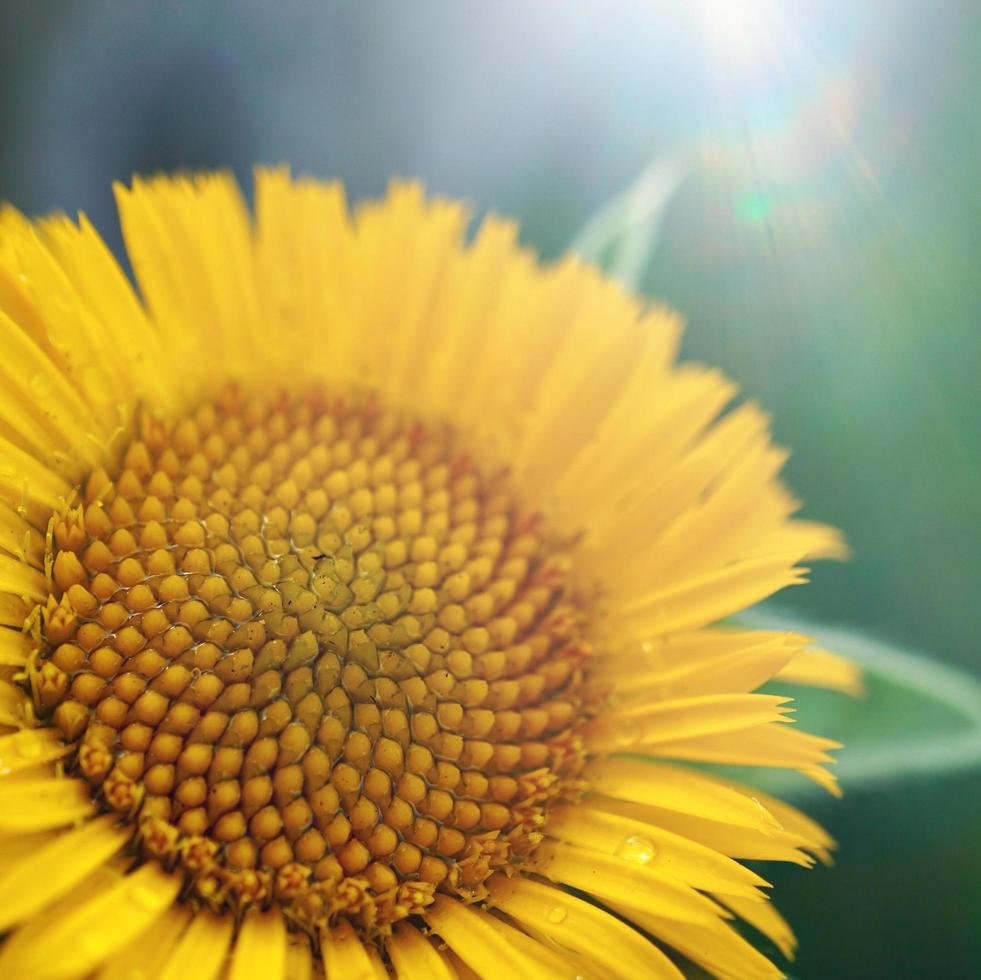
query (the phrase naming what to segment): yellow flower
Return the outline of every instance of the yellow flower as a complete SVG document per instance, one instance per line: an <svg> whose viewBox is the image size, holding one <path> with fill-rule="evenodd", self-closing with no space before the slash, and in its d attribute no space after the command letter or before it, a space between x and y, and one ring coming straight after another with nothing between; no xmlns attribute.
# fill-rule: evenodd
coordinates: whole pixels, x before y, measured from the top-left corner
<svg viewBox="0 0 981 980"><path fill-rule="evenodd" d="M835 531L791 518L797 504L776 478L785 454L769 445L766 418L750 403L727 411L734 387L712 370L672 364L680 325L673 313L645 305L573 258L545 268L516 243L515 225L491 216L468 238L466 208L396 183L385 198L349 212L341 186L259 173L254 227L233 181L223 175L137 182L116 192L140 299L89 223L54 217L32 224L10 208L0 214L0 924L0 976L30 980L125 977L238 978L504 976L680 977L667 946L721 977L772 977L780 973L730 926L734 913L791 953L794 938L741 858L811 863L832 845L820 827L786 805L683 764L687 761L790 767L835 790L824 766L835 743L796 731L785 698L751 692L772 677L851 688L853 669L794 635L714 628L712 624L804 577L801 560L842 551Z"/></svg>

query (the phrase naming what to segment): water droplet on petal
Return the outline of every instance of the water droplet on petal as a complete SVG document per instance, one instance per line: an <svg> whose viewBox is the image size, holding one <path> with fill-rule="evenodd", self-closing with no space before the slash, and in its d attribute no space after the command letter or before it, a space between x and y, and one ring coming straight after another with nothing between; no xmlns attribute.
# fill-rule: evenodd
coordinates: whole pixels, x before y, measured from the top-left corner
<svg viewBox="0 0 981 980"><path fill-rule="evenodd" d="M646 865L657 855L657 847L651 838L644 835L631 835L623 840L617 848L615 854L620 858L635 864Z"/></svg>
<svg viewBox="0 0 981 980"><path fill-rule="evenodd" d="M628 717L613 721L616 727L615 738L618 746L622 748L628 748L636 745L640 742L642 735L642 730L640 724L633 718Z"/></svg>
<svg viewBox="0 0 981 980"><path fill-rule="evenodd" d="M546 916L548 922L554 924L560 924L567 918L567 911L565 907L561 906L555 906L549 910Z"/></svg>

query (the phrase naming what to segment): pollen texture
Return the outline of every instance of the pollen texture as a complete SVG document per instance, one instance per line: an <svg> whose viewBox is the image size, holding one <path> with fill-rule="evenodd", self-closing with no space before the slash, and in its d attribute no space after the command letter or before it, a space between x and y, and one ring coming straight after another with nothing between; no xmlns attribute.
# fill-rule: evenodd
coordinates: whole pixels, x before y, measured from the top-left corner
<svg viewBox="0 0 981 980"><path fill-rule="evenodd" d="M335 398L323 389L252 398L231 387L178 423L145 418L111 470L96 470L50 525L47 566L52 590L39 624L44 648L28 674L38 714L75 748L65 766L87 779L97 805L129 822L144 857L185 871L189 898L217 909L278 902L297 924L316 927L345 916L368 935L426 907L438 891L477 901L491 872L524 862L540 841L551 801L574 793L582 756L576 729L588 712L580 682L586 653L581 614L567 582L565 553L537 516L518 506L505 473L482 473L459 448L451 428L408 420L365 397Z"/></svg>

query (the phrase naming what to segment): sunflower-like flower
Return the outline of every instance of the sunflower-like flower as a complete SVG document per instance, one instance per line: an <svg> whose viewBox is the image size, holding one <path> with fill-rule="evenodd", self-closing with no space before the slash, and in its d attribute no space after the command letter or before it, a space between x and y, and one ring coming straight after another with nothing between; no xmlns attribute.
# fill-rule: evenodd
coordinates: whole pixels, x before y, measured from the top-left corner
<svg viewBox="0 0 981 980"><path fill-rule="evenodd" d="M766 882L738 858L812 863L832 846L824 831L791 807L684 762L796 768L832 790L827 741L788 725L788 698L752 692L773 677L847 688L856 682L849 666L795 636L711 625L803 577L802 560L842 551L834 530L791 518L798 506L776 477L785 455L769 444L766 417L750 403L728 410L734 387L711 369L673 364L679 322L572 258L546 268L517 243L514 224L491 216L470 236L467 208L404 183L351 213L341 186L259 173L254 223L232 179L222 175L138 181L116 192L138 295L89 222L57 216L34 223L8 208L0 216L0 925L0 976L30 980L143 976L173 978L445 977L680 977L669 947L720 977L769 978L780 972L731 926L740 917L791 954L794 937L766 896Z"/></svg>

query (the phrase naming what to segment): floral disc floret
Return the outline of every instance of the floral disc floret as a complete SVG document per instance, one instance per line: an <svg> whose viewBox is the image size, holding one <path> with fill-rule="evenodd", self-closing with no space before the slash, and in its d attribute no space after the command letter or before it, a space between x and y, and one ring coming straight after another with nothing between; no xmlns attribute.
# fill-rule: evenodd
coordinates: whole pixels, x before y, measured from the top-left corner
<svg viewBox="0 0 981 980"><path fill-rule="evenodd" d="M482 474L456 443L451 428L404 419L367 396L339 396L322 388L250 397L233 387L174 425L145 416L113 471L95 470L70 505L52 519L49 540L51 592L41 623L44 648L29 675L37 709L77 750L67 763L88 781L99 804L130 822L144 856L183 870L192 899L220 910L279 903L291 920L310 930L347 917L366 935L386 934L391 924L430 905L437 890L468 900L485 899L487 878L526 860L539 844L552 801L575 793L583 756L576 731L584 719L582 614L568 585L565 550L536 516L518 507L505 473Z"/></svg>

